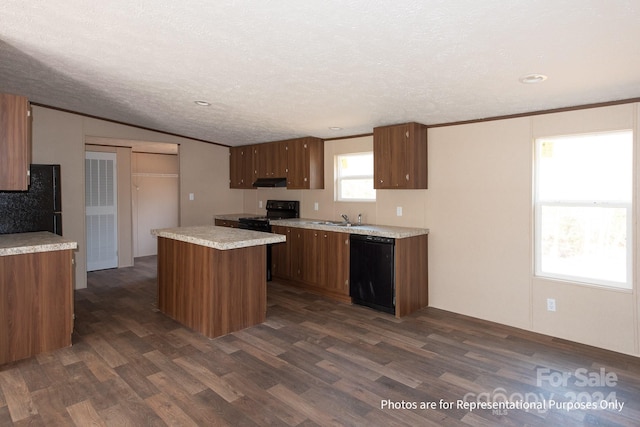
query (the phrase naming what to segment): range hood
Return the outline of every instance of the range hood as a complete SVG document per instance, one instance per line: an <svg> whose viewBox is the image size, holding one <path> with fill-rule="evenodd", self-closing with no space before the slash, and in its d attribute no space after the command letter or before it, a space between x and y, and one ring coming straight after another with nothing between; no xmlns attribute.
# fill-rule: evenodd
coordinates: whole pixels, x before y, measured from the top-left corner
<svg viewBox="0 0 640 427"><path fill-rule="evenodd" d="M259 178L251 185L254 187L286 187L286 178L282 177L284 178Z"/></svg>

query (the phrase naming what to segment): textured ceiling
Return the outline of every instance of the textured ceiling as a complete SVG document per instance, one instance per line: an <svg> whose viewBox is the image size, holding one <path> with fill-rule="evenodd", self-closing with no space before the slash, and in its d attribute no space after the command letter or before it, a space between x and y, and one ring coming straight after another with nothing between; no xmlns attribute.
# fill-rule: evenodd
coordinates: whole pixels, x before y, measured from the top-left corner
<svg viewBox="0 0 640 427"><path fill-rule="evenodd" d="M1 0L0 5L0 91L27 95L32 102L228 145L239 145L310 135L327 138L371 132L374 126L411 121L435 124L640 97L640 1L566 0L417 0L413 1L259 0L180 0L112 0L99 2L87 0ZM517 80L528 73L548 74L548 80L540 84L524 85ZM194 100L209 100L211 107L198 107Z"/></svg>

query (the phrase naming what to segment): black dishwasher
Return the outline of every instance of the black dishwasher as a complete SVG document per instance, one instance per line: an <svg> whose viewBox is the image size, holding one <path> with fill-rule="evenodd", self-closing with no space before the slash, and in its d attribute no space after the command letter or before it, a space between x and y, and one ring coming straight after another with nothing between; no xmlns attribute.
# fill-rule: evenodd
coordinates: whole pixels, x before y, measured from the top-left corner
<svg viewBox="0 0 640 427"><path fill-rule="evenodd" d="M394 255L395 239L368 235L350 234L350 295L354 304L358 304L389 313L395 314L395 260Z"/></svg>

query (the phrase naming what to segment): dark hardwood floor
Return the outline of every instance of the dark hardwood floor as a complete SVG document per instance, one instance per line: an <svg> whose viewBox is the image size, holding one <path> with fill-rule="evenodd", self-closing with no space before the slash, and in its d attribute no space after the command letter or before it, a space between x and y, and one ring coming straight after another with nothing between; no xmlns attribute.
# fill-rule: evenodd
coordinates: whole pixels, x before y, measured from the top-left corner
<svg viewBox="0 0 640 427"><path fill-rule="evenodd" d="M212 340L186 329L156 309L156 257L137 258L135 267L89 273L87 289L75 291L75 328L72 347L0 367L0 426L41 426L73 425L124 426L167 425L294 426L393 426L518 425L541 426L640 426L640 359L428 308L400 320L366 308L333 302L273 282L268 285L268 317L266 323ZM576 401L598 405L604 400L623 406L621 411L614 409L571 409L567 405ZM465 407L480 402L498 403L506 400L513 406L488 409Z"/></svg>

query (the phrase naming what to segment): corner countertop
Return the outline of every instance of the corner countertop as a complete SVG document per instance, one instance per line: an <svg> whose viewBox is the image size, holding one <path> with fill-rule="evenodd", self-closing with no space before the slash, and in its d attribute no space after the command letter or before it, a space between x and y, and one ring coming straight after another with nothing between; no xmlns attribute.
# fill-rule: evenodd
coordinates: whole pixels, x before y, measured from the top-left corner
<svg viewBox="0 0 640 427"><path fill-rule="evenodd" d="M0 235L0 256L18 255L32 253L47 252L63 250L77 249L77 242L67 240L60 236L46 231L36 232L5 234Z"/></svg>
<svg viewBox="0 0 640 427"><path fill-rule="evenodd" d="M270 221L270 225L275 225L289 227L293 227L354 234L369 235L399 239L429 234L429 229L379 225L353 225L349 226L339 225L332 225L324 224L326 221L314 219L296 218L294 219L288 219L274 220Z"/></svg>
<svg viewBox="0 0 640 427"><path fill-rule="evenodd" d="M207 225L209 226L198 226L157 229L151 230L151 234L157 236L185 242L221 250L227 250L255 246L277 243L286 241L286 237L282 235L249 230Z"/></svg>

